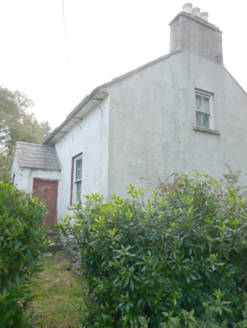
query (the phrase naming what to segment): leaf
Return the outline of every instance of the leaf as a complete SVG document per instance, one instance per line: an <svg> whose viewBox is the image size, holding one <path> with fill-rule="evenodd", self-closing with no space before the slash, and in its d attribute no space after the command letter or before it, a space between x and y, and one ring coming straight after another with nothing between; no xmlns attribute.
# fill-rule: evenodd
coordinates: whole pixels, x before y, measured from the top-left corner
<svg viewBox="0 0 247 328"><path fill-rule="evenodd" d="M134 283L132 279L130 281L130 285L132 292L134 289Z"/></svg>
<svg viewBox="0 0 247 328"><path fill-rule="evenodd" d="M129 277L128 275L125 279L125 282L124 287L126 287L129 283Z"/></svg>

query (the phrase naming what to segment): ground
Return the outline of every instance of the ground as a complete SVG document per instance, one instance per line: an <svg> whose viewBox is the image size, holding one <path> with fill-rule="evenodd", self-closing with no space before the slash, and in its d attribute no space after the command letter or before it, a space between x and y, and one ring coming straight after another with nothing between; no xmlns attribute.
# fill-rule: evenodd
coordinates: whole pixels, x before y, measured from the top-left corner
<svg viewBox="0 0 247 328"><path fill-rule="evenodd" d="M45 328L74 328L79 327L79 320L80 306L82 301L83 287L83 278L74 271L72 266L67 264L58 264L57 261L58 255L60 258L62 254L57 254L53 256L45 256L41 262L44 266L44 271L40 273L37 277L33 278L31 286L33 293L37 295L34 301L34 309L36 313L35 320L36 327Z"/></svg>

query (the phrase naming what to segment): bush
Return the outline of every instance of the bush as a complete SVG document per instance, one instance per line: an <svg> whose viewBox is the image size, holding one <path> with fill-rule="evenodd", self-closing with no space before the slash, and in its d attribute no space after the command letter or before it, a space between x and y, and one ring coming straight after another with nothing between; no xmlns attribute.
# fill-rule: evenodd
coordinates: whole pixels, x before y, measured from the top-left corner
<svg viewBox="0 0 247 328"><path fill-rule="evenodd" d="M40 254L45 248L48 242L46 235L45 230L42 226L42 217L46 212L45 205L38 203L37 199L30 199L20 191L15 189L13 185L9 184L0 184L0 328L11 327L28 327L34 313L29 307L33 298L30 291L29 280L30 276L41 270L38 264Z"/></svg>
<svg viewBox="0 0 247 328"><path fill-rule="evenodd" d="M162 183L159 190L153 192L153 199L144 203L142 198L144 191L129 187L130 201L113 195L111 202L103 203L103 197L96 195L86 196L85 208L77 210L74 217L67 217L60 226L65 234L74 236L81 254L81 266L87 283L86 312L83 313L82 324L87 327L164 327L182 327L246 327L244 317L247 284L247 242L246 233L247 225L246 200L240 190L229 185L225 188L222 184L198 172L191 178L186 174L175 176L173 183Z"/></svg>

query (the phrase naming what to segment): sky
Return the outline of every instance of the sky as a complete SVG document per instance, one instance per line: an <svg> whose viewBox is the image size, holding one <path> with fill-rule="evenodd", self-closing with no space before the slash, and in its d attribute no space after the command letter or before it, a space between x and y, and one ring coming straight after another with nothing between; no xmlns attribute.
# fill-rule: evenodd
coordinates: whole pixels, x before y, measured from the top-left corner
<svg viewBox="0 0 247 328"><path fill-rule="evenodd" d="M0 38L1 42L0 61L0 86L13 90L20 90L36 103L31 110L36 116L40 122L48 120L52 128L59 126L66 117L82 99L96 87L168 53L170 40L169 23L181 10L186 1L176 0L170 1L162 0L34 0L0 0ZM247 26L247 1L239 0L225 2L213 0L196 0L191 2L193 6L209 13L209 21L220 28L223 33L223 51L224 65L243 88L247 92L247 44L246 40Z"/></svg>

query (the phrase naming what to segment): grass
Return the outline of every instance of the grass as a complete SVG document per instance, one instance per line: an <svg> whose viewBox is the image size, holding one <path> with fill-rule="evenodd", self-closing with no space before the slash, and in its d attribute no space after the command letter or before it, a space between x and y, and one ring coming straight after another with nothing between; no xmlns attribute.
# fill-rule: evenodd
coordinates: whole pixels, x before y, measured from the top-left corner
<svg viewBox="0 0 247 328"><path fill-rule="evenodd" d="M42 262L44 269L38 276L32 279L31 286L32 292L38 296L34 300L35 311L36 313L34 324L35 323L37 327L44 328L74 328L79 327L79 310L82 299L83 287L83 279L72 272L70 266L57 264L55 258L45 257Z"/></svg>

